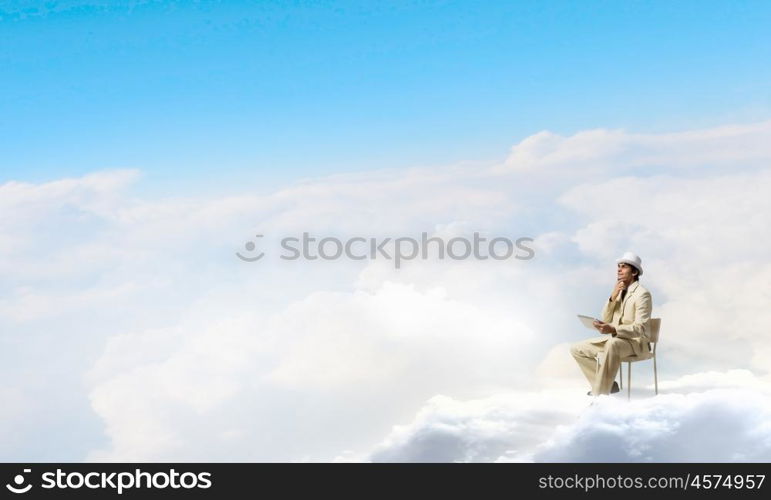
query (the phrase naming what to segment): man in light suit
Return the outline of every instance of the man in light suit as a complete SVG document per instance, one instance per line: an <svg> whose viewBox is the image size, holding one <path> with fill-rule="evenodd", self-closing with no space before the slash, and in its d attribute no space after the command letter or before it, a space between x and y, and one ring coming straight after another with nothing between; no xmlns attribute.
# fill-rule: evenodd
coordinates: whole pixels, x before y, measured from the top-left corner
<svg viewBox="0 0 771 500"><path fill-rule="evenodd" d="M596 320L593 326L603 335L575 343L571 347L571 353L576 360L591 386L590 396L619 392L618 384L614 380L623 358L634 355L638 356L650 352L649 336L650 328L649 322L652 310L651 293L638 282L643 271L640 257L628 251L621 258L617 259L617 281L609 298L604 305L602 312L602 321Z"/></svg>

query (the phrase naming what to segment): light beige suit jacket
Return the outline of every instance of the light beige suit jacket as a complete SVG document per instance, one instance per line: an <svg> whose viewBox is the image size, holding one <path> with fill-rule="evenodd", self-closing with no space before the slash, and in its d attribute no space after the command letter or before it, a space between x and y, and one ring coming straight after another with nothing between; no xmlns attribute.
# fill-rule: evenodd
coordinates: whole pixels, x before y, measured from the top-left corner
<svg viewBox="0 0 771 500"><path fill-rule="evenodd" d="M630 340L635 356L645 357L650 354L650 321L652 310L652 298L650 292L641 285L639 281L635 281L628 287L626 295L623 301L619 300L621 293L614 302L608 299L603 307L601 320L612 325L616 328L616 337ZM613 335L607 334L592 343L597 344L604 344Z"/></svg>

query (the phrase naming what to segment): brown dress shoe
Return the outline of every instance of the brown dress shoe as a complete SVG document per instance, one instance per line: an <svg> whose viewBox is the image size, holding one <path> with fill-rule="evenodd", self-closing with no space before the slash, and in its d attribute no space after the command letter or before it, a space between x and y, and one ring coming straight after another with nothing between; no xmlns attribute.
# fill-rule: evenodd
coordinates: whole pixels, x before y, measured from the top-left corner
<svg viewBox="0 0 771 500"><path fill-rule="evenodd" d="M610 392L611 394L616 393L620 391L620 389L617 382L615 381L614 381ZM587 395L590 396L592 395L592 391L591 390L587 392Z"/></svg>

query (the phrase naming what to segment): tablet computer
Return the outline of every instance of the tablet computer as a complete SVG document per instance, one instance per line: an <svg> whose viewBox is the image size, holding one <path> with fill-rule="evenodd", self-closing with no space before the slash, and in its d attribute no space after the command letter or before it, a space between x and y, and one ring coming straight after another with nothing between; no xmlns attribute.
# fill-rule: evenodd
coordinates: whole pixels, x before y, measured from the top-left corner
<svg viewBox="0 0 771 500"><path fill-rule="evenodd" d="M593 330L597 330L596 329L593 324L594 321L600 321L595 318L589 316L581 315L577 315L582 324L588 328Z"/></svg>

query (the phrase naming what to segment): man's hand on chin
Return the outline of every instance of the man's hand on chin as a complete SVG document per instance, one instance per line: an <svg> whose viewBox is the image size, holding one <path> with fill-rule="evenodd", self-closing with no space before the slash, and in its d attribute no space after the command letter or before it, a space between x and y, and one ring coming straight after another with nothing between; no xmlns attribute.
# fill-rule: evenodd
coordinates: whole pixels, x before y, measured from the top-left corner
<svg viewBox="0 0 771 500"><path fill-rule="evenodd" d="M615 334L616 332L615 327L609 324L596 320L593 325L600 333L605 334Z"/></svg>

